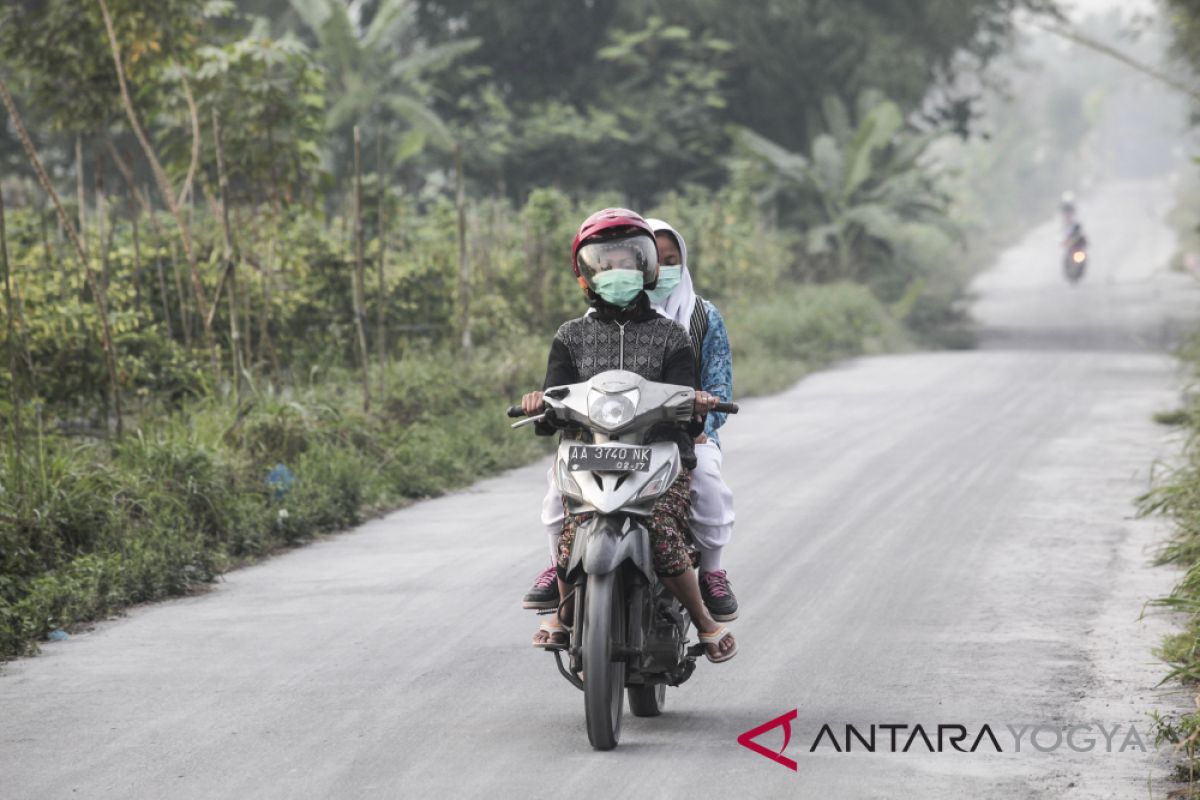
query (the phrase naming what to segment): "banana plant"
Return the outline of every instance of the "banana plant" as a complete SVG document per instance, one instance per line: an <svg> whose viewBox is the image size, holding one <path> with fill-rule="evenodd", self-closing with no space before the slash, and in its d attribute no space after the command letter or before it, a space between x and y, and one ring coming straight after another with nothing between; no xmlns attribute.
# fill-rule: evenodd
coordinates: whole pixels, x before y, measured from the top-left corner
<svg viewBox="0 0 1200 800"><path fill-rule="evenodd" d="M440 68L478 47L479 39L465 39L437 45L426 45L417 35L417 4L412 0L383 0L368 25L361 25L354 10L339 0L290 0L293 9L317 40L319 57L326 71L326 84L329 96L336 98L327 111L326 127L339 147L349 140L351 128L357 124L378 135L398 127L404 132L389 138L392 158L397 162L420 152L428 142L452 150L456 138L443 120L428 106L421 73Z"/></svg>
<svg viewBox="0 0 1200 800"><path fill-rule="evenodd" d="M826 131L813 139L809 154L793 153L755 132L743 129L740 139L747 149L772 169L768 193L792 212L804 229L803 240L808 257L824 266L833 278L856 280L867 278L870 265L888 261L906 226L925 225L946 228L948 199L938 188L935 174L921 160L939 134L908 131L898 105L871 91L860 97L857 125L843 103L831 97L822 104Z"/></svg>

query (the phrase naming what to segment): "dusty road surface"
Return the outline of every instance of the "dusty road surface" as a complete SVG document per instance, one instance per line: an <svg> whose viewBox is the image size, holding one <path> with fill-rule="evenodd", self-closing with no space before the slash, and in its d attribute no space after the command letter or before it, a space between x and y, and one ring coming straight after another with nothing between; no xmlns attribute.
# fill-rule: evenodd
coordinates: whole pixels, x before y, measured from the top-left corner
<svg viewBox="0 0 1200 800"><path fill-rule="evenodd" d="M6 667L0 677L0 798L56 798L647 797L1148 797L1147 778L1162 771L1163 758L1152 751L1145 711L1181 702L1151 689L1162 671L1148 653L1167 621L1137 619L1142 602L1169 589L1173 574L1145 563L1162 526L1130 517L1153 460L1176 446L1149 415L1173 406L1178 378L1163 348L1188 325L1199 298L1190 280L1163 272L1172 241L1160 222L1169 196L1163 185L1121 184L1081 200L1094 245L1093 269L1081 286L1068 288L1059 276L1055 225L1037 228L978 282L982 350L863 359L812 377L780 396L747 402L723 436L740 522L726 562L742 603L739 657L724 666L702 663L691 683L668 692L668 714L648 721L627 716L620 749L596 754L586 743L581 695L557 676L550 657L527 646L536 618L518 607L519 597L548 556L536 519L545 464L524 468L230 575L209 594L141 609ZM795 708L798 713L785 754L799 763L794 772L736 744L737 734ZM976 752L934 752L918 737L907 752L891 752L888 730L897 730L899 751L919 724L937 749L937 725L963 725L972 744L988 725L1002 754L986 738ZM824 723L842 740L848 723L867 734L871 723L909 726L878 730L876 752L809 749ZM1036 749L1027 730L1018 753L1008 726L1039 726ZM1073 733L1076 753L1054 734L1073 724L1093 726ZM779 750L783 731L775 728L760 741ZM1150 752L1128 740L1133 723Z"/></svg>

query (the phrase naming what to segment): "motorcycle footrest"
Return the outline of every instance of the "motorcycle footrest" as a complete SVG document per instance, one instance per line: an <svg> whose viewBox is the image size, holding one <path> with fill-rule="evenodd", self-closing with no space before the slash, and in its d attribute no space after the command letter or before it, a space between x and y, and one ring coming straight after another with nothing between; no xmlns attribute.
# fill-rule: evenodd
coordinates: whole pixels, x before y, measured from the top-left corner
<svg viewBox="0 0 1200 800"><path fill-rule="evenodd" d="M688 657L695 659L706 655L706 645L702 643L698 643L688 647L686 651Z"/></svg>

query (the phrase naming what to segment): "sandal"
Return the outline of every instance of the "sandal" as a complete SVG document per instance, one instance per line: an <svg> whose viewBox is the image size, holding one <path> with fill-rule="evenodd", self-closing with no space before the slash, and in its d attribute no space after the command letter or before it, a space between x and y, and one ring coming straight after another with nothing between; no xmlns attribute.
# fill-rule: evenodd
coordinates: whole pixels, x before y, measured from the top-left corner
<svg viewBox="0 0 1200 800"><path fill-rule="evenodd" d="M567 635L562 625L545 621L540 624L532 645L537 648L548 650L558 650L565 649L568 644L568 640ZM543 632L547 634L544 640L538 641L537 636Z"/></svg>
<svg viewBox="0 0 1200 800"><path fill-rule="evenodd" d="M721 663L729 660L735 656L738 650L736 640L726 626L722 625L715 631L709 634L698 632L699 640L705 647L706 658L713 663ZM719 649L719 643L727 637L733 638L733 648L722 654ZM718 655L714 657L708 647L709 645L718 646Z"/></svg>

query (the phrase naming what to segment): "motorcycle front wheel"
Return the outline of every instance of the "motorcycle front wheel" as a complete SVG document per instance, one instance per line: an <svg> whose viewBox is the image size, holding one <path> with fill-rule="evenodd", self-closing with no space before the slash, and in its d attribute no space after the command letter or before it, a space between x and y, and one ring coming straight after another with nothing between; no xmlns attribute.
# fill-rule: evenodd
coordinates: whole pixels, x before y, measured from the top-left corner
<svg viewBox="0 0 1200 800"><path fill-rule="evenodd" d="M625 661L613 661L614 644L625 642L625 607L620 577L614 573L603 575L588 575L585 593L581 650L584 684L586 724L589 739L594 749L607 750L615 748L619 739L624 701Z"/></svg>

